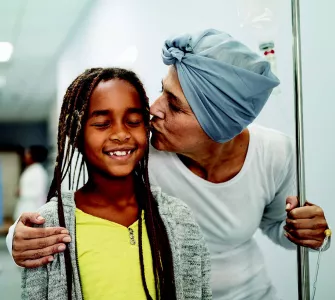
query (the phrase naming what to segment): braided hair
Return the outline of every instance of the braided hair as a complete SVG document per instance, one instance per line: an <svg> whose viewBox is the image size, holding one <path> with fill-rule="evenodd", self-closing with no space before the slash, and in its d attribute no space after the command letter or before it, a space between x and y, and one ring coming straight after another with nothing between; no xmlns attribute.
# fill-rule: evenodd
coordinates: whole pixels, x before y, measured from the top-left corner
<svg viewBox="0 0 335 300"><path fill-rule="evenodd" d="M87 70L77 77L68 88L64 97L59 120L57 144L57 155L53 178L48 195L48 201L53 197L57 197L58 203L58 216L60 226L66 227L61 194L61 185L67 174L69 178L69 190L74 189L75 181L77 177L76 189L78 189L80 175L85 173L86 162L83 155L77 155L74 170L72 170L72 161L75 156L76 149L81 153L83 134L83 129L87 116L89 101L93 91L100 82L116 79L125 81L132 85L138 92L143 108L144 120L147 131L147 140L149 143L149 124L150 120L149 107L149 101L142 83L134 72L118 68L93 68ZM150 187L148 172L148 148L145 154L134 170L136 198L140 208L144 210L144 216L151 248L154 275L155 281L156 299L168 300L172 300L176 299L176 291L175 286L172 254L166 229L158 210L158 205L153 196ZM142 217L139 217L139 254L142 283L147 299L152 299L149 293L145 278L142 242ZM64 253L66 269L68 300L72 299L72 268L69 248L67 247ZM78 177L75 176L79 164ZM79 162L81 156L81 162Z"/></svg>

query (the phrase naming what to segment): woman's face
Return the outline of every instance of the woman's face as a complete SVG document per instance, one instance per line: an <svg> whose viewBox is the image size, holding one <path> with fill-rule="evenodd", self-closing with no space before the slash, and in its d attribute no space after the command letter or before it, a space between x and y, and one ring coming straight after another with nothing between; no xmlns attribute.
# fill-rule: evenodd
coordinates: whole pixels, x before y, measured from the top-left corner
<svg viewBox="0 0 335 300"><path fill-rule="evenodd" d="M174 152L181 154L187 154L196 151L202 144L207 143L210 139L201 127L194 114L185 97L178 79L178 75L175 67L170 66L167 75L162 82L162 94L154 103L151 107L150 112L153 116L151 124L152 124L152 134L151 143L156 149L165 151Z"/></svg>

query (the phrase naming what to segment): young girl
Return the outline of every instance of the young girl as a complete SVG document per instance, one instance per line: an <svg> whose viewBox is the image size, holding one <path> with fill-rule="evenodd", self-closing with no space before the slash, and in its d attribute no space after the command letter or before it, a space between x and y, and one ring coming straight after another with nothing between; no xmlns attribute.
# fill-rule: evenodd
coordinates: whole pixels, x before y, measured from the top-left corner
<svg viewBox="0 0 335 300"><path fill-rule="evenodd" d="M147 299L211 299L209 255L198 226L195 222L189 209L179 200L163 194L158 187L150 189L148 174L149 102L142 84L133 72L121 69L106 69L98 68L85 71L69 87L64 98L59 121L58 136L58 153L53 179L48 196L49 202L38 211L47 220L43 227L54 226L67 227L73 240L63 254L57 254L49 265L33 269L24 269L22 277L22 299L46 299L50 300L81 299L89 300L118 299L136 300ZM74 190L74 179L79 178L86 165L88 173L88 179L85 185L75 192L62 192L61 185L66 175L70 178L70 190ZM82 161L78 172L78 154L76 160L76 148L81 155Z"/></svg>

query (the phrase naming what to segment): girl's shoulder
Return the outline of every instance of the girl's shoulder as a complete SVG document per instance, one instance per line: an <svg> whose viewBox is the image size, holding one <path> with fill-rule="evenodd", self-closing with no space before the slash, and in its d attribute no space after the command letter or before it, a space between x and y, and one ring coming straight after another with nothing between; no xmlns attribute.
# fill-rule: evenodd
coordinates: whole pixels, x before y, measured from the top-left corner
<svg viewBox="0 0 335 300"><path fill-rule="evenodd" d="M58 222L58 216L57 211L58 213L57 201L54 201L53 199L51 200L39 208L37 211L41 217L42 216L45 220L45 223L41 226L36 226L39 227L45 227L56 226Z"/></svg>
<svg viewBox="0 0 335 300"><path fill-rule="evenodd" d="M50 201L45 204L38 209L37 211L45 220L45 224L44 222L43 227L54 226L58 226L59 221L58 218L58 201L57 197L52 197ZM73 199L73 192L62 192L62 199L64 210L66 220L70 212L69 208L74 208L70 210L72 211L74 209L75 205Z"/></svg>
<svg viewBox="0 0 335 300"><path fill-rule="evenodd" d="M180 199L169 195L163 192L160 187L156 186L152 186L151 189L153 195L158 204L160 214L168 218L174 219L178 223L191 224L197 225L195 219L191 210L187 205L187 204Z"/></svg>

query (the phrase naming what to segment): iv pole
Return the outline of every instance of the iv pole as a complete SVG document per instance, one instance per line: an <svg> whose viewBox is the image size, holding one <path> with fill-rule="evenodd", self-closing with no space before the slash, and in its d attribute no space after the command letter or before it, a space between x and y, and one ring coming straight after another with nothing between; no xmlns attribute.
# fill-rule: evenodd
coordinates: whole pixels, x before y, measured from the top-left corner
<svg viewBox="0 0 335 300"><path fill-rule="evenodd" d="M300 21L300 0L291 0L292 12L292 22L293 44L294 81L295 99L296 127L297 174L297 181L299 205L304 206L306 201L305 182L304 150L303 121L303 106L302 83L301 52ZM308 249L304 247L298 246L297 250L298 266L298 288L299 300L310 300L309 262Z"/></svg>

